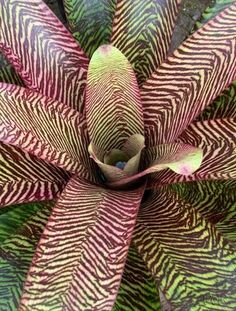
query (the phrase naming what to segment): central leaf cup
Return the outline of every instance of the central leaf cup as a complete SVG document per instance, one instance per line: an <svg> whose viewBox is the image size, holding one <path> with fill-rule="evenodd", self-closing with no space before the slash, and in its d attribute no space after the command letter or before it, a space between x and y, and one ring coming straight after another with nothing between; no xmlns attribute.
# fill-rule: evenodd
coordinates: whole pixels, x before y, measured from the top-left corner
<svg viewBox="0 0 236 311"><path fill-rule="evenodd" d="M144 136L138 134L134 134L128 139L120 149L116 149L116 148L106 151L90 142L89 148L88 148L90 155L98 165L106 178L108 182L118 181L118 180L132 176L138 173L139 166L141 154L141 152L144 147Z"/></svg>

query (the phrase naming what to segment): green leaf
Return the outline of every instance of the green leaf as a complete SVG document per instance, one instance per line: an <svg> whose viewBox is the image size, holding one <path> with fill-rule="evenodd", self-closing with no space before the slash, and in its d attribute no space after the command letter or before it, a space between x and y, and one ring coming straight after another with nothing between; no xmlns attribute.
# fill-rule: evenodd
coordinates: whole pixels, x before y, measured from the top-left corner
<svg viewBox="0 0 236 311"><path fill-rule="evenodd" d="M236 43L235 39L236 25L236 4L233 4L219 15L212 21L207 23L184 42L158 69L145 83L142 87L141 92L141 97L144 111L145 131L148 146L153 146L174 141L198 115L220 93L236 78L236 60L235 55Z"/></svg>
<svg viewBox="0 0 236 311"><path fill-rule="evenodd" d="M166 57L170 46L170 43L178 13L178 7L181 0L164 0L160 1L154 0L117 0L117 5L114 18L113 25L111 43L121 50L122 52L128 59L134 68L139 84L142 84L158 67Z"/></svg>
<svg viewBox="0 0 236 311"><path fill-rule="evenodd" d="M131 245L128 255L123 275L118 294L113 311L153 311L160 311L160 304L159 293L156 285L150 274L139 255L133 246Z"/></svg>
<svg viewBox="0 0 236 311"><path fill-rule="evenodd" d="M233 311L236 307L236 253L234 248L228 243L211 223L203 218L199 212L187 202L180 199L177 194L167 189L162 189L156 193L143 204L138 216L137 223L133 237L134 243L142 257L169 303L178 311L183 310L227 310Z"/></svg>
<svg viewBox="0 0 236 311"><path fill-rule="evenodd" d="M110 43L110 39L112 27L112 22L116 4L116 0L64 0L65 11L67 16L69 27L73 35L90 58L98 47L102 45Z"/></svg>
<svg viewBox="0 0 236 311"><path fill-rule="evenodd" d="M19 147L23 150L32 154L48 162L71 172L75 172L81 174L87 178L92 178L89 169L92 161L89 157L87 149L88 141L88 135L85 121L79 113L68 106L43 95L18 86L0 83L0 141Z"/></svg>
<svg viewBox="0 0 236 311"><path fill-rule="evenodd" d="M0 237L1 241L0 250L0 310L9 310L13 311L17 310L22 291L24 279L25 279L39 238L50 213L52 202L13 206L6 208L0 210L5 212L0 215Z"/></svg>
<svg viewBox="0 0 236 311"><path fill-rule="evenodd" d="M230 5L235 3L235 0L214 0L214 4L206 9L202 15L199 21L196 22L195 29L198 28L202 27L203 25L211 19L215 17L216 15L220 13L225 9L230 6Z"/></svg>
<svg viewBox="0 0 236 311"><path fill-rule="evenodd" d="M75 109L82 110L84 103L84 96L86 77L88 62L87 58L70 33L50 10L42 0L29 0L25 1L17 0L9 0L4 2L0 7L0 47L2 51L21 77L26 87L62 102Z"/></svg>
<svg viewBox="0 0 236 311"><path fill-rule="evenodd" d="M44 207L45 203L46 202L42 202L38 203L33 203L25 204L11 205L0 209L0 224L1 222L0 231L0 239L1 245L6 240L20 230L21 230L25 223L30 220L33 215L40 209Z"/></svg>
<svg viewBox="0 0 236 311"><path fill-rule="evenodd" d="M116 48L110 45L103 45L94 53L89 65L86 96L86 114L90 141L98 147L106 151L116 148L121 149L126 140L131 136L135 134L139 134L143 135L144 127L143 121L142 106L140 99L139 90L134 73L130 64L124 55Z"/></svg>
<svg viewBox="0 0 236 311"><path fill-rule="evenodd" d="M70 180L57 204L54 208L48 223L40 241L26 281L20 310L38 309L45 310L51 309L60 310L64 309L79 310L90 310L94 309L107 310L111 309L115 301L126 259L133 229L144 189L144 185L138 189L129 191L114 191L95 186L75 177Z"/></svg>
<svg viewBox="0 0 236 311"><path fill-rule="evenodd" d="M228 89L227 89L213 101L213 103L208 106L197 118L196 120L198 121L202 121L210 119L229 118L236 118L236 79Z"/></svg>
<svg viewBox="0 0 236 311"><path fill-rule="evenodd" d="M19 203L26 203L34 201L39 201L55 199L65 185L69 177L66 172L42 161L31 155L26 153L15 147L8 145L6 145L0 142L0 206L4 206Z"/></svg>
<svg viewBox="0 0 236 311"><path fill-rule="evenodd" d="M213 224L222 234L225 238L233 242L236 246L236 181L199 181L201 182L193 183L175 184L171 186L182 198L190 203L202 216Z"/></svg>

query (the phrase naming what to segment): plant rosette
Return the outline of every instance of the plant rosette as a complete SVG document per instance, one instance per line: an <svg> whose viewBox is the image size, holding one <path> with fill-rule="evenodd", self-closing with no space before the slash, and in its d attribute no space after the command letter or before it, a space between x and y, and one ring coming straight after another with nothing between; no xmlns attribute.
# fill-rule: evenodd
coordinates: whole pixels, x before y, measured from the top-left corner
<svg viewBox="0 0 236 311"><path fill-rule="evenodd" d="M50 215L43 231L36 234L40 237L27 275L22 263L28 265L30 257L17 256L14 251L30 241L30 235L41 218L46 222L47 216L39 216L39 210L16 224L24 228L5 238L0 250L1 259L0 266L0 309L28 311L36 310L160 310L161 306L167 310L236 310L236 254L233 241L225 228L203 212L197 197L192 202L175 190L175 185L187 185L194 196L197 185L207 181L233 181L236 177L236 109L231 100L225 101L223 109L210 109L213 100L236 80L236 3L231 1L221 12L197 30L172 54L168 53L180 1L134 0L101 1L63 0L69 32L42 0L0 0L0 49L16 71L9 67L2 70L0 89L0 203L3 209L12 204L54 201L52 210L45 204L46 215ZM205 190L208 197L212 194L210 186ZM209 211L213 210L213 204L209 203ZM40 213L45 209L41 203Z"/></svg>

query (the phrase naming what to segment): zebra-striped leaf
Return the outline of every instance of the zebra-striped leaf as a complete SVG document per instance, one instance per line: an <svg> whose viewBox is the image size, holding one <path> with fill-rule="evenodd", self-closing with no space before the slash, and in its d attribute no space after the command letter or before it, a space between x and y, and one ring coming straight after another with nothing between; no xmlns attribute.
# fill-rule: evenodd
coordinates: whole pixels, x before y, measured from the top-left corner
<svg viewBox="0 0 236 311"><path fill-rule="evenodd" d="M232 85L214 100L197 118L198 121L202 120L218 118L231 118L236 117L236 79ZM224 9L231 5L231 4L235 3L235 0L215 0L213 4L205 10L200 20L196 22L194 29L195 31L212 18L218 14Z"/></svg>
<svg viewBox="0 0 236 311"><path fill-rule="evenodd" d="M227 89L220 95L217 97L215 101L211 104L198 116L196 120L199 121L214 119L225 118L236 118L236 81L234 81L231 86Z"/></svg>
<svg viewBox="0 0 236 311"><path fill-rule="evenodd" d="M116 0L64 0L65 11L67 16L68 23L71 31L73 35L90 58L92 55L99 46L110 43L110 38L111 34L112 24L113 15L115 10Z"/></svg>
<svg viewBox="0 0 236 311"><path fill-rule="evenodd" d="M0 206L4 206L19 203L54 199L64 187L69 177L64 171L42 161L31 155L26 153L15 147L9 145L5 145L0 142Z"/></svg>
<svg viewBox="0 0 236 311"><path fill-rule="evenodd" d="M227 239L236 245L236 181L224 182L226 181L200 181L202 182L192 183L176 184L172 186L175 191L195 208L197 209L202 216L213 224L222 234Z"/></svg>
<svg viewBox="0 0 236 311"><path fill-rule="evenodd" d="M72 311L85 310L110 310L114 304L123 271L137 212L142 198L144 187L130 191L114 191L105 189L89 184L75 176L70 180L57 204L54 208L48 223L40 241L26 281L20 310L48 309L49 305L51 309L60 310L65 308Z"/></svg>
<svg viewBox="0 0 236 311"><path fill-rule="evenodd" d="M191 124L186 131L185 130L178 140L183 143L190 142L193 146L203 148L204 157L201 165L197 172L187 176L174 174L170 171L157 174L152 176L152 177L148 182L148 187L159 187L165 184L201 180L213 180L236 179L236 119L217 119L213 120L209 120L196 122Z"/></svg>
<svg viewBox="0 0 236 311"><path fill-rule="evenodd" d="M133 310L142 311L160 311L160 301L157 286L154 281L139 255L133 246L131 245L128 255L119 291L113 311L135 311Z"/></svg>
<svg viewBox="0 0 236 311"><path fill-rule="evenodd" d="M162 143L173 142L207 105L226 87L236 78L236 40L235 36L236 28L236 4L233 4L219 15L205 25L189 38L168 58L142 87L141 94L144 112L145 130L148 144L152 146L157 145Z"/></svg>
<svg viewBox="0 0 236 311"><path fill-rule="evenodd" d="M22 205L7 207L7 211L0 215L0 238L1 242L0 247L0 310L5 311L13 311L17 310L23 287L23 283L25 279L38 241L51 210L52 202L43 203ZM2 212L5 209L1 209Z"/></svg>
<svg viewBox="0 0 236 311"><path fill-rule="evenodd" d="M211 19L222 11L226 8L230 6L231 4L235 3L235 0L214 0L214 3L209 7L205 10L200 19L196 22L195 29L202 27L202 25L209 21Z"/></svg>
<svg viewBox="0 0 236 311"><path fill-rule="evenodd" d="M111 40L112 44L119 48L122 52L130 61L136 73L139 84L142 84L158 67L166 57L168 52L173 31L178 11L178 5L181 0L164 0L160 1L156 0L117 0L117 5L114 18L112 36Z"/></svg>
<svg viewBox="0 0 236 311"><path fill-rule="evenodd" d="M148 168L132 176L124 176L122 179L109 182L108 185L114 188L122 186L135 181L144 176L152 173L164 170L168 168L178 174L182 175L187 176L191 174L197 170L200 166L202 161L203 154L202 149L193 147L187 144L176 143L174 144L170 144L162 145L150 148L144 150L144 154L143 159L148 164ZM149 184L153 182L153 177L149 183Z"/></svg>
<svg viewBox="0 0 236 311"><path fill-rule="evenodd" d="M198 169L201 165L203 153L202 154L202 149L193 147L193 146L186 144L177 143L175 144L170 144L155 146L157 147L147 148L144 152L144 158L149 164L149 168L147 169L147 173L151 173L162 170L168 168L175 172L175 173L188 176Z"/></svg>
<svg viewBox="0 0 236 311"><path fill-rule="evenodd" d="M26 87L69 105L75 109L80 109L84 103L84 91L88 60L72 36L58 19L49 9L42 0L7 0L0 0L0 47L1 49L20 75L24 82Z"/></svg>
<svg viewBox="0 0 236 311"><path fill-rule="evenodd" d="M90 161L86 145L88 145L88 138L85 121L81 117L79 113L67 106L42 95L24 88L8 84L0 84L0 140L7 144L14 145L46 161L69 171L79 173L88 177L88 172L85 168L90 166Z"/></svg>
<svg viewBox="0 0 236 311"><path fill-rule="evenodd" d="M116 48L110 45L103 45L94 53L89 65L87 86L86 95L86 109L88 128L90 140L98 147L108 151L114 148L121 149L127 139L134 134L143 134L144 129L142 109L138 87L135 75L130 64L124 55Z"/></svg>
<svg viewBox="0 0 236 311"><path fill-rule="evenodd" d="M189 204L185 201L181 200L175 193L169 190L162 190L157 192L144 203L139 213L133 239L134 243L158 284L167 301L173 305L175 311L190 310L235 310L236 306L236 254L235 250L221 235L212 224L206 220Z"/></svg>

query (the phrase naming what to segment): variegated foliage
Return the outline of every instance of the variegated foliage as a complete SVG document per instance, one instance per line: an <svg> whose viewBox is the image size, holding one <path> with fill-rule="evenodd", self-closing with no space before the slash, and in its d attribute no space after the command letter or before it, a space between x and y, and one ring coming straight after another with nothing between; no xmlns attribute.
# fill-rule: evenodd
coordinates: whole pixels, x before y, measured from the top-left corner
<svg viewBox="0 0 236 311"><path fill-rule="evenodd" d="M181 0L106 0L64 0L64 12L60 12L60 19L67 18L64 26L42 0L0 0L0 48L9 62L0 71L0 310L13 311L55 310L86 311L144 311L175 310L179 311L236 310L236 181L236 2L231 0L216 0L215 6L208 9L196 26L195 31L173 54L169 55L169 48Z"/></svg>

